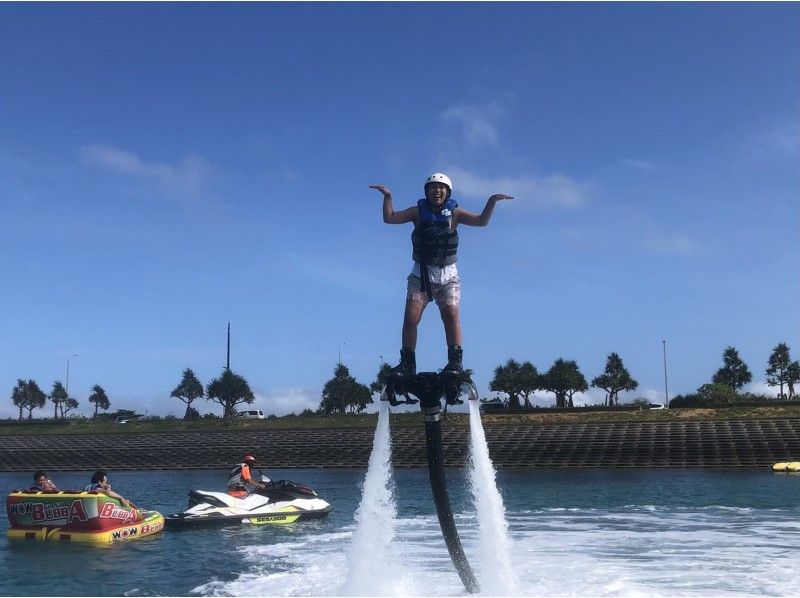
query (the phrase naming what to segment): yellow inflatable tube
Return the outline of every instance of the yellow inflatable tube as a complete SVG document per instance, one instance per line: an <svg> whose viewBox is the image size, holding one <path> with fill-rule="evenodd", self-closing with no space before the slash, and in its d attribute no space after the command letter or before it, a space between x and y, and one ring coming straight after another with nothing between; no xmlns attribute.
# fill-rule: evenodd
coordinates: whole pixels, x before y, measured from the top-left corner
<svg viewBox="0 0 800 598"><path fill-rule="evenodd" d="M132 506L123 506L118 500L96 492L50 492L14 491L7 496L6 509L10 526L6 535L11 539L64 541L101 544L138 539L160 532L164 526L164 518L159 512L141 510Z"/></svg>
<svg viewBox="0 0 800 598"><path fill-rule="evenodd" d="M772 465L772 470L776 472L800 472L800 462L796 461L791 462L779 462Z"/></svg>

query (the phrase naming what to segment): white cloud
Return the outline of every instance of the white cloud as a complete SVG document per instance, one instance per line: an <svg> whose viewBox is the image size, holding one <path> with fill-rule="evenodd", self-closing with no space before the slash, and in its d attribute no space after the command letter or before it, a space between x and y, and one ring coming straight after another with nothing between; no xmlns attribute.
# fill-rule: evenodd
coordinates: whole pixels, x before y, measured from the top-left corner
<svg viewBox="0 0 800 598"><path fill-rule="evenodd" d="M505 111L496 101L486 105L480 106L475 104L465 103L455 104L445 109L440 116L445 122L452 122L458 125L467 144L474 147L483 146L497 147L499 139L499 132L496 123L505 115Z"/></svg>
<svg viewBox="0 0 800 598"><path fill-rule="evenodd" d="M643 389L637 389L635 396L634 396L625 402L630 402L641 396L649 402L653 404L665 404L665 399L666 395L664 391L648 388ZM671 398L674 398L674 393L672 393Z"/></svg>
<svg viewBox="0 0 800 598"><path fill-rule="evenodd" d="M209 169L208 164L199 156L192 154L186 157L178 164L174 165L153 161L149 162L144 160L135 154L112 146L94 144L83 149L82 154L88 162L102 166L114 172L124 175L151 181L161 186L189 193L193 193L198 190Z"/></svg>
<svg viewBox="0 0 800 598"><path fill-rule="evenodd" d="M308 409L315 411L319 406L322 394L322 389L293 388L291 389L279 389L267 391L266 393L256 393L256 397L253 406L262 410L267 414L274 414L279 416L291 414L300 414L303 410Z"/></svg>
<svg viewBox="0 0 800 598"><path fill-rule="evenodd" d="M0 419L14 419L18 418L19 412L18 408L14 407L10 402L6 406L5 402L0 402Z"/></svg>
<svg viewBox="0 0 800 598"><path fill-rule="evenodd" d="M638 398L643 398L654 404L664 404L665 392L647 388L640 388L635 391L620 393L620 404L630 403ZM586 392L578 392L573 395L573 403L575 407L603 405L605 400L606 391L591 386ZM555 407L555 397L553 393L542 391L535 391L530 398L531 403L536 406L545 407ZM481 395L492 398L496 397L506 400L508 395L488 390Z"/></svg>
<svg viewBox="0 0 800 598"><path fill-rule="evenodd" d="M597 394L590 391L588 392L578 392L574 394L572 398L574 407L578 407L589 406L593 405L602 404L604 398L600 397L592 396L592 394ZM596 389L590 389L593 391Z"/></svg>
<svg viewBox="0 0 800 598"><path fill-rule="evenodd" d="M770 386L764 381L757 381L745 386L743 390L754 394L761 394L775 398L777 398L779 391L779 386ZM784 386L784 392L788 392L785 384Z"/></svg>
<svg viewBox="0 0 800 598"><path fill-rule="evenodd" d="M612 247L622 250L643 250L654 253L687 256L694 255L700 250L696 241L688 234L684 232L665 230L663 224L654 222L651 218L626 205L621 209L602 210L590 215L596 222L587 224L563 226L560 230L560 236L571 244L585 248Z"/></svg>
<svg viewBox="0 0 800 598"><path fill-rule="evenodd" d="M543 208L556 208L573 209L583 206L587 201L588 187L562 174L554 174L545 176L529 175L497 177L493 178L483 177L456 166L447 170L453 181L456 194L470 196L487 197L495 193L506 193L516 198L511 202Z"/></svg>

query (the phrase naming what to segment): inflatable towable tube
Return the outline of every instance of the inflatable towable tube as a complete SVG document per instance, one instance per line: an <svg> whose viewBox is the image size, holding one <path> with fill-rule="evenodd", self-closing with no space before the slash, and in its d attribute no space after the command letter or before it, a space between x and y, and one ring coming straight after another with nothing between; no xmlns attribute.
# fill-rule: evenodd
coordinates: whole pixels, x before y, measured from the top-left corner
<svg viewBox="0 0 800 598"><path fill-rule="evenodd" d="M123 507L118 500L96 492L61 491L57 492L15 491L7 495L6 508L10 526L6 535L12 539L50 540L105 544L142 538L160 532L164 526L164 518L159 512L140 510L134 507Z"/></svg>
<svg viewBox="0 0 800 598"><path fill-rule="evenodd" d="M772 466L772 470L776 472L800 472L800 462L795 461L791 462L782 462L776 463Z"/></svg>

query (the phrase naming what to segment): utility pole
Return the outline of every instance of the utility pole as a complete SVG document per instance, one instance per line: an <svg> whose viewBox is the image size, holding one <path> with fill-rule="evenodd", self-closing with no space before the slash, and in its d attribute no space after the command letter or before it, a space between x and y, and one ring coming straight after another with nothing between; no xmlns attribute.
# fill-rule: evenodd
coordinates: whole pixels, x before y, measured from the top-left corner
<svg viewBox="0 0 800 598"><path fill-rule="evenodd" d="M230 372L230 322L228 322L227 327L227 353L226 370Z"/></svg>
<svg viewBox="0 0 800 598"><path fill-rule="evenodd" d="M664 369L665 393L665 408L669 409L669 397L668 386L667 371L666 348L666 340L662 340L663 353Z"/></svg>
<svg viewBox="0 0 800 598"><path fill-rule="evenodd" d="M69 356L67 360L66 372L65 387L65 391L68 398L69 398L69 380L70 360L74 357L78 357L78 354L74 354L70 356Z"/></svg>

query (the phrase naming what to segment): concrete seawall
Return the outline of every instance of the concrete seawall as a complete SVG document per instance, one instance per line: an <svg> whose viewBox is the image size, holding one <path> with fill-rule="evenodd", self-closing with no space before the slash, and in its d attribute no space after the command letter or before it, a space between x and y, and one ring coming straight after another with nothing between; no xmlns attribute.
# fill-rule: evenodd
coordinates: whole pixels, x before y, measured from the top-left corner
<svg viewBox="0 0 800 598"><path fill-rule="evenodd" d="M775 462L800 459L800 418L723 421L651 422L544 425L486 425L485 430L492 460L497 467L715 467L768 466ZM175 432L169 433L92 435L0 436L0 471L63 470L90 470L98 468L117 470L204 468L227 468L248 452L255 452L266 468L367 467L374 431L369 428L335 428L286 430ZM418 467L426 465L424 430L420 428L393 428L393 462L396 467ZM445 425L442 432L447 466L462 466L468 461L468 427Z"/></svg>

